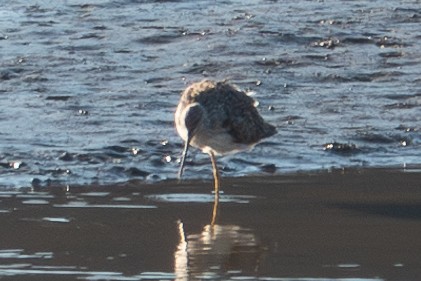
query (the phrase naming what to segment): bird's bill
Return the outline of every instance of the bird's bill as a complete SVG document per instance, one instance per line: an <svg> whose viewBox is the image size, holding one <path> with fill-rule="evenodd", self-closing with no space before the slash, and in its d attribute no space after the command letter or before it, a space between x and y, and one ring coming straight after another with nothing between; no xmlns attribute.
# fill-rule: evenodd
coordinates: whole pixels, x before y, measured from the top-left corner
<svg viewBox="0 0 421 281"><path fill-rule="evenodd" d="M185 161L187 154L189 146L190 138L188 138L188 139L185 143L185 144L182 155L180 168L179 171L178 176L178 178L180 181L184 170Z"/></svg>

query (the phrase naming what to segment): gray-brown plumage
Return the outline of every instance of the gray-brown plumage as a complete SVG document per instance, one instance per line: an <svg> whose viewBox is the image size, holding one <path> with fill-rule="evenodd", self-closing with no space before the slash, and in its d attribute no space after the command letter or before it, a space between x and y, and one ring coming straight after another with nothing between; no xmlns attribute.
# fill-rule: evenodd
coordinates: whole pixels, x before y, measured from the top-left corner
<svg viewBox="0 0 421 281"><path fill-rule="evenodd" d="M177 131L185 143L179 174L179 178L181 178L184 166L184 162L188 149L189 145L200 149L204 152L209 154L212 160L216 195L219 191L219 175L215 159L215 155L221 155L232 153L251 148L262 139L273 135L277 132L275 127L265 122L258 112L254 105L255 101L244 92L233 86L225 82L217 82L209 80L205 80L194 84L186 88L183 92L175 114L175 122Z"/></svg>

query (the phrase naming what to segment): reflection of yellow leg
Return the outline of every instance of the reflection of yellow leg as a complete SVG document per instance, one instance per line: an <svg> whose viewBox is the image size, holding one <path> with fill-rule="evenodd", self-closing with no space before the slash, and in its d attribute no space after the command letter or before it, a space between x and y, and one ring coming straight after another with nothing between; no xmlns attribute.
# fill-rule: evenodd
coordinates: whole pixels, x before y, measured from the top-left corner
<svg viewBox="0 0 421 281"><path fill-rule="evenodd" d="M214 180L214 203L213 208L211 225L213 226L216 222L217 215L218 211L219 195L220 179L219 171L217 166L216 159L213 153L214 152L211 152L209 153L211 158L213 170Z"/></svg>
<svg viewBox="0 0 421 281"><path fill-rule="evenodd" d="M211 226L214 226L216 222L218 211L219 195L216 194L218 193L215 193L213 209L212 216Z"/></svg>

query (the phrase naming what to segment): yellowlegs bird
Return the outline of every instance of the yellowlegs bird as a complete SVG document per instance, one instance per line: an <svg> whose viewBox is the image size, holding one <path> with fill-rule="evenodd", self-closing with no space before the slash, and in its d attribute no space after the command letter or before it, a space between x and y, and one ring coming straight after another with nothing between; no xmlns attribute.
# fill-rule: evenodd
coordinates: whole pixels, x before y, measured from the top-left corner
<svg viewBox="0 0 421 281"><path fill-rule="evenodd" d="M190 145L200 149L204 152L209 154L212 162L215 191L215 196L219 195L219 173L216 162L215 155L221 155L233 153L251 148L262 139L273 135L277 132L275 127L265 122L255 107L255 101L244 92L233 86L225 82L217 82L209 80L203 80L203 81L195 83L186 88L182 94L175 115L175 123L178 133L185 142L184 148L181 160L181 164L178 176L181 180L186 156Z"/></svg>

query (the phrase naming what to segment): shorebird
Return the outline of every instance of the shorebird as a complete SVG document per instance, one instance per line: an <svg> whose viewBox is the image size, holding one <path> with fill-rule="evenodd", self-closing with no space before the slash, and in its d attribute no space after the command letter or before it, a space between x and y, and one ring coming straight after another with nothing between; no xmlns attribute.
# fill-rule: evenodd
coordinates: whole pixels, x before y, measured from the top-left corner
<svg viewBox="0 0 421 281"><path fill-rule="evenodd" d="M215 192L215 196L219 196L220 177L215 156L228 154L250 149L262 139L272 136L277 132L275 127L265 122L258 112L255 106L255 100L236 87L224 81L220 82L209 80L203 80L203 81L195 83L186 88L181 95L179 103L175 113L175 124L178 133L185 142L178 178L181 179L189 146L195 147L210 155L213 171Z"/></svg>

